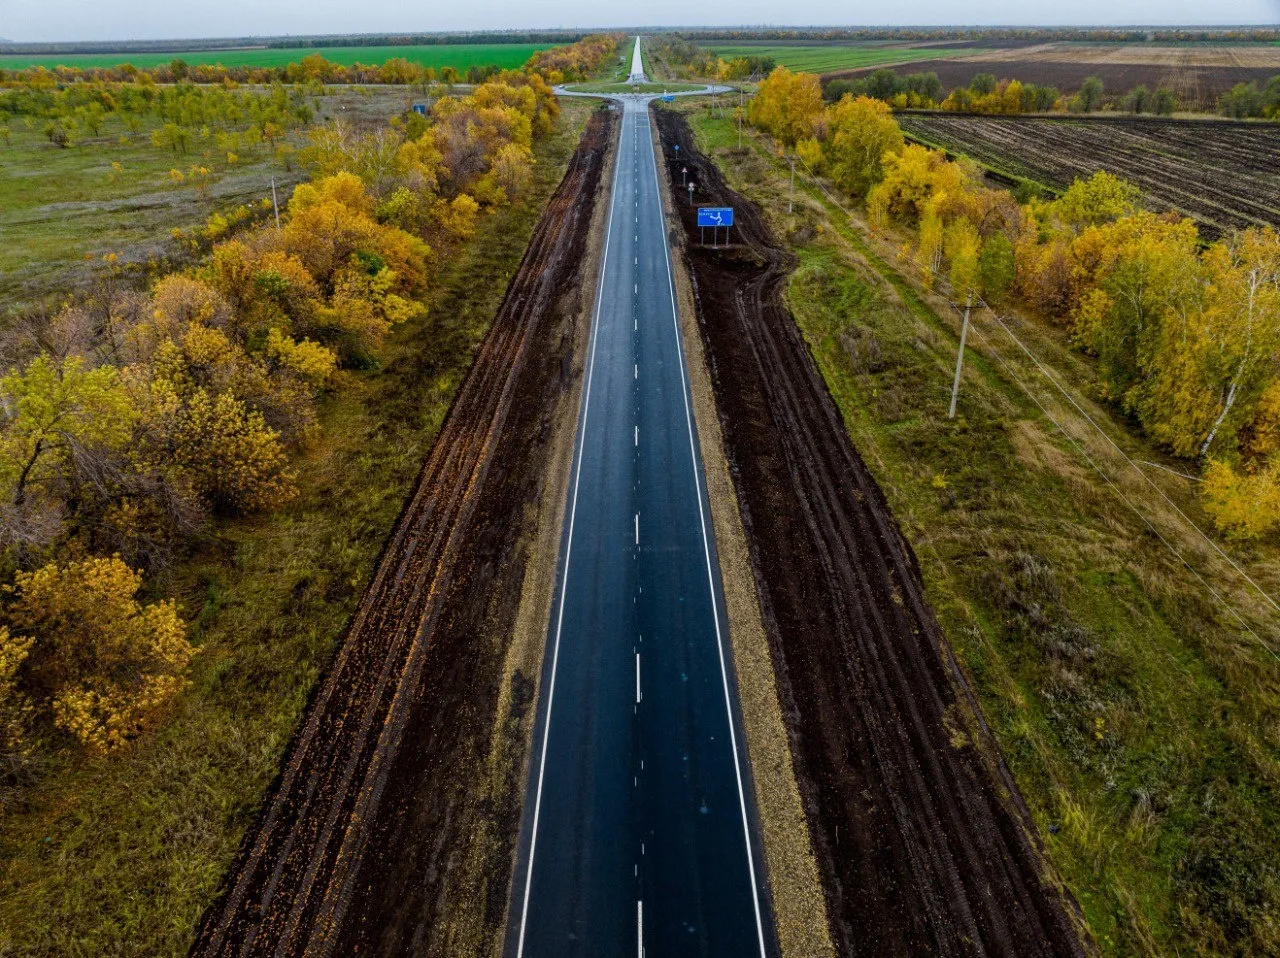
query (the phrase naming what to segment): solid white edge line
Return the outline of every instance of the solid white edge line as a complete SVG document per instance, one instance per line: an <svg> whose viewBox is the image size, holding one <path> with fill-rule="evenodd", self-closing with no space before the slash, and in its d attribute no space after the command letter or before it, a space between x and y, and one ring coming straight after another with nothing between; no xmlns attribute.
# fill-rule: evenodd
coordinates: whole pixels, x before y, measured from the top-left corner
<svg viewBox="0 0 1280 958"><path fill-rule="evenodd" d="M569 524L565 547L565 559L550 678L548 684L547 710L544 725L531 838L522 907L520 931L516 958L522 958L526 929L546 761L565 602L566 597L577 503L586 434L603 296L619 173L621 167L620 152L615 161L615 173L610 192L610 212L597 292L597 302L592 331L592 345L580 429L580 438ZM627 114L624 109L623 116L624 126ZM624 132L619 132L619 143Z"/></svg>
<svg viewBox="0 0 1280 958"><path fill-rule="evenodd" d="M677 301L670 261L668 236L665 227L666 216L664 207L662 235L677 346L681 358L680 371L695 483L717 642L740 805L753 899L753 904L761 958L766 958L766 948L748 819L745 801L745 793L739 760L723 642L719 619L700 480L698 476L698 455L692 422L688 387L684 370L685 358L678 314ZM654 177L660 205L663 201L657 167L657 159L654 155Z"/></svg>

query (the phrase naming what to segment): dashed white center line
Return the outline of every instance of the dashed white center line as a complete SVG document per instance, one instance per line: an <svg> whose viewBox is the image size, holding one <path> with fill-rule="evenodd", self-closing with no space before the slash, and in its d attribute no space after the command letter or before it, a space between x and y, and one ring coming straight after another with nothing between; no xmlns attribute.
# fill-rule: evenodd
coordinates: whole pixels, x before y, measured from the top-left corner
<svg viewBox="0 0 1280 958"><path fill-rule="evenodd" d="M638 958L643 958L644 954L643 935L643 901L637 900L637 932Z"/></svg>
<svg viewBox="0 0 1280 958"><path fill-rule="evenodd" d="M638 424L634 428L634 445L638 448Z"/></svg>
<svg viewBox="0 0 1280 958"><path fill-rule="evenodd" d="M633 374L634 372L633 378L638 380L638 364L633 365Z"/></svg>
<svg viewBox="0 0 1280 958"><path fill-rule="evenodd" d="M639 542L638 519L638 512L635 515L635 542L637 546Z"/></svg>
<svg viewBox="0 0 1280 958"><path fill-rule="evenodd" d="M637 651L636 656L636 703L641 703L640 661L640 655Z"/></svg>

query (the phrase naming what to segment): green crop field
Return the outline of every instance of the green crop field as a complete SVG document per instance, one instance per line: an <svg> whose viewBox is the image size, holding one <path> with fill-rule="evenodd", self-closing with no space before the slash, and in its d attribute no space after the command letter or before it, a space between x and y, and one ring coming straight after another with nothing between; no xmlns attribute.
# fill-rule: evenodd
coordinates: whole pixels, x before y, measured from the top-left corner
<svg viewBox="0 0 1280 958"><path fill-rule="evenodd" d="M281 67L317 52L329 60L347 66L357 63L380 64L391 58L403 58L417 64L438 69L449 66L464 71L470 67L495 65L506 70L521 66L536 52L549 48L553 44L461 44L448 45L329 47L286 49L266 48L167 53L0 56L0 69L23 69L35 66L55 67L60 65L80 68L113 67L128 62L139 68L155 67L179 58L190 64L220 64L227 67Z"/></svg>
<svg viewBox="0 0 1280 958"><path fill-rule="evenodd" d="M714 47L714 52L724 60L750 56L771 56L778 64L792 70L822 74L887 64L895 64L921 60L949 59L985 52L975 48L902 48L860 45L817 45L811 46L789 45L743 45L735 46Z"/></svg>

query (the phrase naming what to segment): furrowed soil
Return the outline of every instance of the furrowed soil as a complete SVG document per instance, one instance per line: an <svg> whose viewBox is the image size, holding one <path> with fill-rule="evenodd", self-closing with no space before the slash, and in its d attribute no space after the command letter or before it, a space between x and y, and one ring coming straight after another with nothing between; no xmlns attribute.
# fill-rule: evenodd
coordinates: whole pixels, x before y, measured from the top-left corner
<svg viewBox="0 0 1280 958"><path fill-rule="evenodd" d="M462 906L496 937L502 921L518 815L519 788L478 788L491 747L520 737L526 709L533 701L533 677L517 670L504 684L504 666L518 610L563 394L570 388L588 231L614 124L611 112L594 115L538 227L392 536L368 590L217 903L206 916L193 955L401 953L456 954L450 939L459 905L445 895L462 862L482 861L488 889ZM467 954L492 948L482 940L469 945Z"/></svg>
<svg viewBox="0 0 1280 958"><path fill-rule="evenodd" d="M939 111L915 111L897 115L903 130L912 138L955 154L966 155L998 173L1043 184L1059 192L1076 180L1104 170L1141 187L1148 207L1160 213L1172 208L1196 219L1204 238L1216 239L1229 230L1257 226L1280 226L1280 129L1275 124L1207 120L1107 117L1004 117L965 115Z"/></svg>
<svg viewBox="0 0 1280 958"><path fill-rule="evenodd" d="M780 294L795 261L776 244L757 209L726 186L718 170L699 151L684 119L671 111L656 112L665 155L678 143L680 162L667 164L677 192L683 164L699 186L698 202L736 207L733 247L700 248L693 207L680 206L698 315L791 740L793 757L825 890L833 937L841 955L1083 955L1074 904L1049 884L1029 821L972 696L926 601L915 556L901 535L883 496L854 446Z"/></svg>

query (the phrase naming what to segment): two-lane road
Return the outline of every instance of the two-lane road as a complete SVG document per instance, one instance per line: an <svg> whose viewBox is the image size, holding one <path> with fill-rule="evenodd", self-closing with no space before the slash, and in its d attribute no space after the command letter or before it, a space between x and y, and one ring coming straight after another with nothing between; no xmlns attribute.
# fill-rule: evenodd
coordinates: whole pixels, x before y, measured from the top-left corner
<svg viewBox="0 0 1280 958"><path fill-rule="evenodd" d="M687 382L647 98L620 100L623 119L561 550L557 597L552 612L508 927L507 953L518 958L550 956L770 956L776 954L713 536Z"/></svg>

